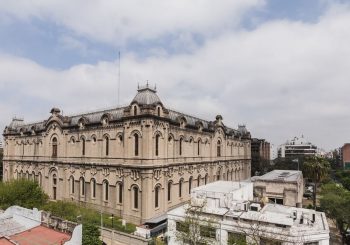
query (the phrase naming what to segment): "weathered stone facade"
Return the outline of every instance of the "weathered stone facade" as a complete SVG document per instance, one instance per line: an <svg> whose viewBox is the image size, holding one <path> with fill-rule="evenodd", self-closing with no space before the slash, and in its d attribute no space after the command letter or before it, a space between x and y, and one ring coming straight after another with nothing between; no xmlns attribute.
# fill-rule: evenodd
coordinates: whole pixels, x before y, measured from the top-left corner
<svg viewBox="0 0 350 245"><path fill-rule="evenodd" d="M58 108L51 109L51 115L47 120L32 124L24 124L23 120L15 119L4 131L4 167L3 172L5 181L22 177L37 180L51 199L62 200L70 200L88 204L96 208L120 216L129 221L138 224L163 214L168 210L189 200L191 188L221 179L228 180L247 179L250 175L251 154L250 145L250 134L243 126L238 130L230 129L223 124L221 116L217 116L215 121L211 122L166 109L158 97L155 90L147 86L139 89L130 106L72 116L63 116Z"/></svg>

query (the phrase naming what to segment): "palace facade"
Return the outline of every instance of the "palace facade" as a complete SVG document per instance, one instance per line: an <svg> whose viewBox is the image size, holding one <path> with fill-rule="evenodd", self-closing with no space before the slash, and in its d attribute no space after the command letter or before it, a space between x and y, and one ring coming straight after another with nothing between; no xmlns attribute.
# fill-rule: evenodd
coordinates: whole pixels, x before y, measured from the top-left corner
<svg viewBox="0 0 350 245"><path fill-rule="evenodd" d="M178 206L189 200L192 188L219 180L242 180L250 177L251 158L250 134L243 125L236 129L232 129L224 125L222 117L218 115L214 121L207 121L168 109L163 104L154 90L147 85L139 89L129 106L70 116L62 115L60 109L52 108L50 117L38 123L26 124L22 119L15 119L4 129L4 162L3 175L5 181L21 178L27 178L38 182L52 200L69 200L90 205L95 208L122 217L128 221L137 224L144 223L151 219L165 214L168 210Z"/></svg>

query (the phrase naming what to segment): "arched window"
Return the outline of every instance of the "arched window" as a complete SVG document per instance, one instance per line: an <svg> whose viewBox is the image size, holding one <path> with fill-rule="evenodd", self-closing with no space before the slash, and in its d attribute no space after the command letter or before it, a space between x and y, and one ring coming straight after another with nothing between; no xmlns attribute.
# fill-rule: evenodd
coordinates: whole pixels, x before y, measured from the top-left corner
<svg viewBox="0 0 350 245"><path fill-rule="evenodd" d="M108 136L105 136L105 155L108 156L109 154L109 140Z"/></svg>
<svg viewBox="0 0 350 245"><path fill-rule="evenodd" d="M133 205L134 209L138 209L138 194L139 190L137 186L135 186L132 188L133 192Z"/></svg>
<svg viewBox="0 0 350 245"><path fill-rule="evenodd" d="M123 201L123 185L120 181L117 185L118 187L118 203L120 203L120 205Z"/></svg>
<svg viewBox="0 0 350 245"><path fill-rule="evenodd" d="M182 197L182 193L183 179L180 179L179 184L179 197Z"/></svg>
<svg viewBox="0 0 350 245"><path fill-rule="evenodd" d="M192 182L193 178L192 175L189 179L189 189L188 190L190 195L192 187Z"/></svg>
<svg viewBox="0 0 350 245"><path fill-rule="evenodd" d="M55 136L52 140L52 157L57 157L57 145L58 147L57 139Z"/></svg>
<svg viewBox="0 0 350 245"><path fill-rule="evenodd" d="M39 171L38 176L38 180L39 186L42 186L42 175Z"/></svg>
<svg viewBox="0 0 350 245"><path fill-rule="evenodd" d="M159 206L159 198L160 186L156 186L155 189L155 208L158 208Z"/></svg>
<svg viewBox="0 0 350 245"><path fill-rule="evenodd" d="M159 156L159 140L160 136L161 135L157 134L155 140L155 155L158 156Z"/></svg>
<svg viewBox="0 0 350 245"><path fill-rule="evenodd" d="M198 175L197 182L197 186L200 186L200 183L201 175Z"/></svg>
<svg viewBox="0 0 350 245"><path fill-rule="evenodd" d="M183 138L180 138L179 145L179 154L181 157L182 153L182 150Z"/></svg>
<svg viewBox="0 0 350 245"><path fill-rule="evenodd" d="M205 180L205 186L207 184L208 178L208 174L206 174L205 177L204 182Z"/></svg>
<svg viewBox="0 0 350 245"><path fill-rule="evenodd" d="M218 182L220 180L220 176L221 172L220 169L217 173L217 176L216 177Z"/></svg>
<svg viewBox="0 0 350 245"><path fill-rule="evenodd" d="M160 116L160 107L158 107L157 110L157 115Z"/></svg>
<svg viewBox="0 0 350 245"><path fill-rule="evenodd" d="M82 148L82 155L85 156L85 138L81 138Z"/></svg>
<svg viewBox="0 0 350 245"><path fill-rule="evenodd" d="M229 170L226 174L226 179L228 182L229 178Z"/></svg>
<svg viewBox="0 0 350 245"><path fill-rule="evenodd" d="M52 192L52 196L53 200L56 200L57 198L57 175L55 174L53 174L52 179L52 189L53 187Z"/></svg>
<svg viewBox="0 0 350 245"><path fill-rule="evenodd" d="M217 157L220 157L221 155L221 143L219 139L217 142Z"/></svg>
<svg viewBox="0 0 350 245"><path fill-rule="evenodd" d="M198 140L197 145L197 154L199 157L200 153L200 142L201 144L200 140Z"/></svg>
<svg viewBox="0 0 350 245"><path fill-rule="evenodd" d="M138 107L134 106L134 114L136 117L137 113L137 108Z"/></svg>
<svg viewBox="0 0 350 245"><path fill-rule="evenodd" d="M85 195L85 181L83 177L81 177L80 180L80 195L83 196Z"/></svg>
<svg viewBox="0 0 350 245"><path fill-rule="evenodd" d="M169 201L171 201L171 193L172 183L170 180L168 183L167 199Z"/></svg>
<svg viewBox="0 0 350 245"><path fill-rule="evenodd" d="M134 136L134 152L135 156L138 156L139 154L139 137L137 133L135 133Z"/></svg>
<svg viewBox="0 0 350 245"><path fill-rule="evenodd" d="M74 194L74 190L75 192L74 187L74 178L72 175L70 178L70 194Z"/></svg>
<svg viewBox="0 0 350 245"><path fill-rule="evenodd" d="M104 180L103 183L103 197L104 201L108 201L109 199L109 184L107 180Z"/></svg>
<svg viewBox="0 0 350 245"><path fill-rule="evenodd" d="M90 184L91 182L91 196L92 198L96 198L96 180L95 179L91 179Z"/></svg>

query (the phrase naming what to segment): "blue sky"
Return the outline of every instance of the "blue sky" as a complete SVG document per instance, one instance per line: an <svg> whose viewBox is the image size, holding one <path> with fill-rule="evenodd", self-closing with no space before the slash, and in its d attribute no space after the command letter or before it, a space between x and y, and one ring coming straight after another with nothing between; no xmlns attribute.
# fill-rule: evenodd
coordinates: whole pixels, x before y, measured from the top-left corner
<svg viewBox="0 0 350 245"><path fill-rule="evenodd" d="M303 134L314 143L326 149L338 147L349 139L350 133L345 133L349 120L347 106L350 102L347 95L349 71L347 54L349 53L350 31L345 27L350 25L350 9L348 1L306 0L283 1L279 0L258 0L216 1L182 0L165 2L156 0L146 2L138 1L60 1L21 0L0 2L0 123L3 129L14 115L24 117L26 121L41 120L46 118L51 107L56 106L69 113L105 107L116 106L116 86L118 78L118 52L121 52L122 103L127 104L135 94L137 85L147 81L157 85L160 96L167 106L214 121L215 114L222 114L227 125L236 126L240 123L245 123L253 136L265 138L277 146L292 137Z"/></svg>
<svg viewBox="0 0 350 245"><path fill-rule="evenodd" d="M173 54L180 53L189 51L185 46L174 47L170 45L171 41L177 33L166 33L160 37L150 40L131 40L123 45L101 42L79 35L65 26L46 19L40 19L36 17L24 20L17 18L10 14L5 14L6 21L0 27L0 36L1 40L0 52L6 53L30 59L44 66L59 69L65 69L77 64L83 63L94 64L101 60L108 61L114 61L119 51L123 52L132 52L143 58L153 56L148 50L154 48L164 48L168 54ZM271 0L265 3L261 8L256 8L248 11L243 17L239 27L249 29L254 29L262 23L273 20L284 19L307 22L315 22L326 10L327 2L318 0L295 0L291 1ZM196 44L200 45L206 40L198 34L195 38ZM68 46L69 39L72 46ZM77 42L75 47L73 40Z"/></svg>

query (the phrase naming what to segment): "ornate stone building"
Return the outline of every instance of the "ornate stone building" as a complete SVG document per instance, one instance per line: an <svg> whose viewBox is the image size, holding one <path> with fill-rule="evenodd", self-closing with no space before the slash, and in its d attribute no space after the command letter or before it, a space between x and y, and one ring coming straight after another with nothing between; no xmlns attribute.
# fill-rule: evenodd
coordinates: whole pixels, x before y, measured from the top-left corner
<svg viewBox="0 0 350 245"><path fill-rule="evenodd" d="M139 89L129 106L77 115L63 116L58 108L52 108L50 118L37 123L25 124L23 120L15 119L4 129L4 167L3 172L5 181L20 178L36 179L52 200L71 200L82 203L86 203L97 209L114 214L138 225L166 213L170 209L190 199L191 188L218 180L242 180L250 177L251 165L250 134L243 126L237 130L224 126L221 116L217 116L215 121L207 121L168 109L163 104L154 90L147 85Z"/></svg>

